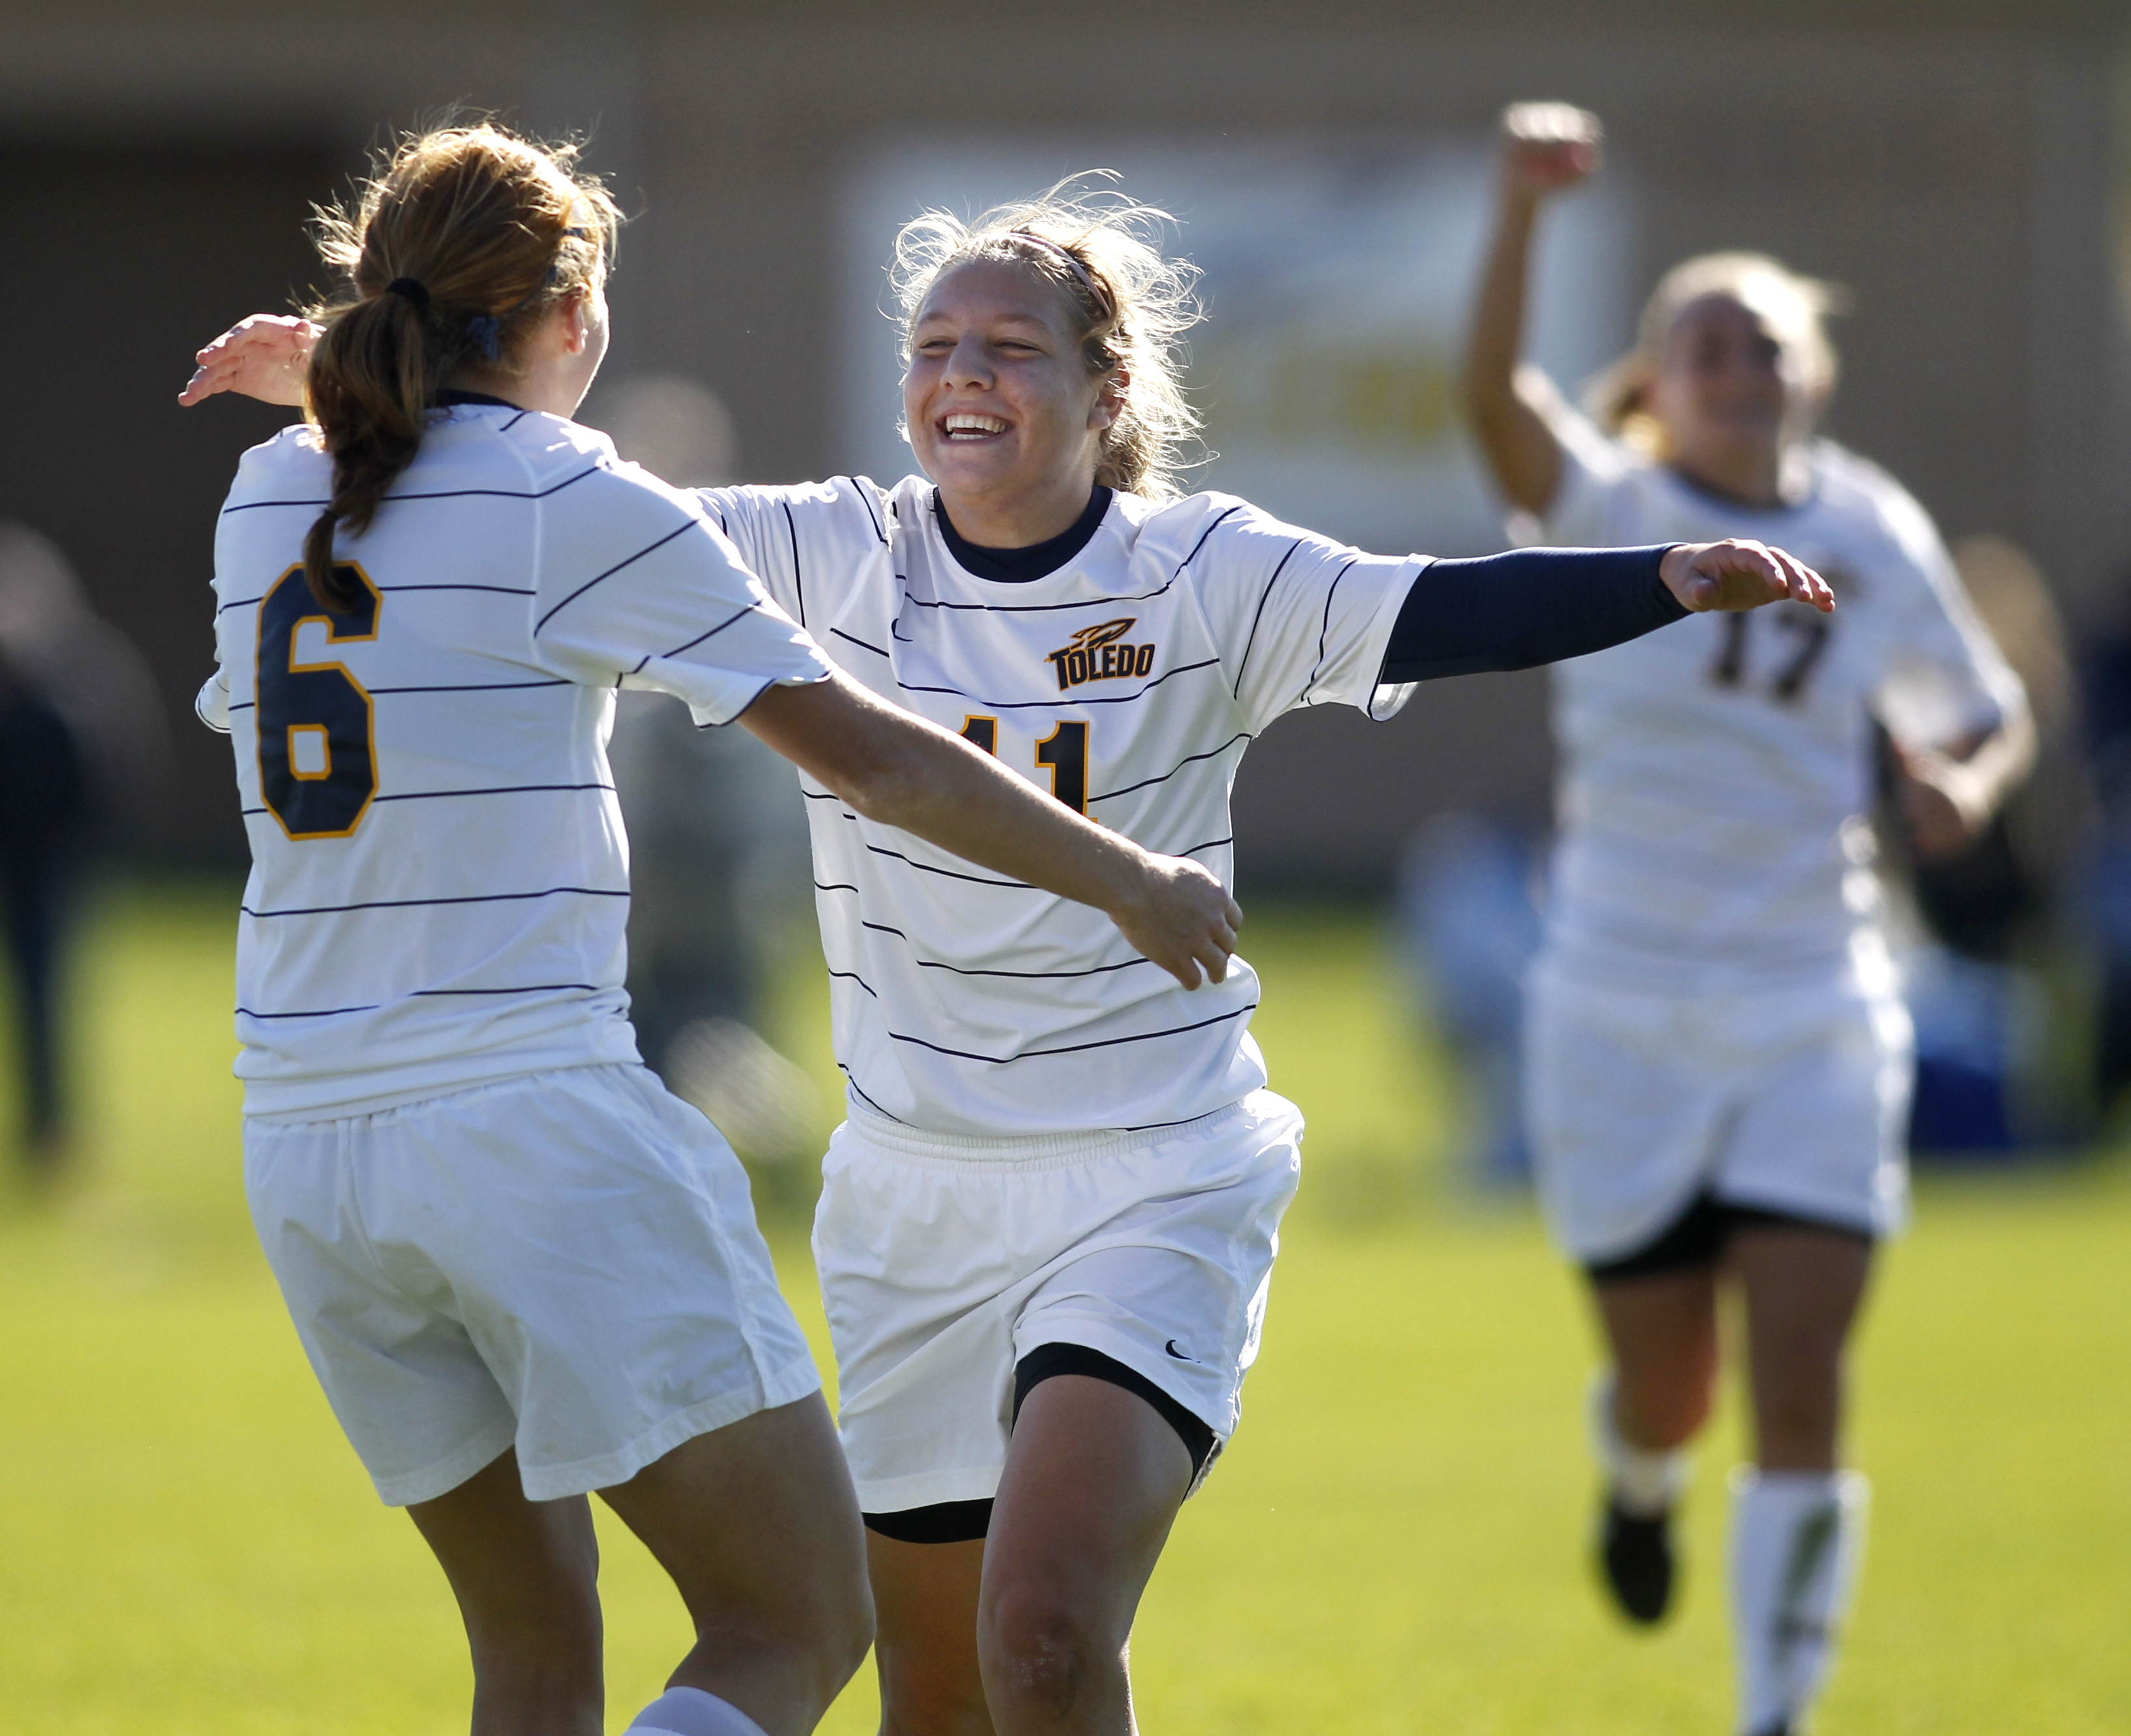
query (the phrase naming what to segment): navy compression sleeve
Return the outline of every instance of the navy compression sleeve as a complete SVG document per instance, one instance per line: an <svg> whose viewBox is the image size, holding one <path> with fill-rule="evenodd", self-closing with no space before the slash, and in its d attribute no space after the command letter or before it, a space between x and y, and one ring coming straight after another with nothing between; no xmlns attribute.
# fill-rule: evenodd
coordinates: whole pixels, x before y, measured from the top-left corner
<svg viewBox="0 0 2131 1736"><path fill-rule="evenodd" d="M1472 673L1522 669L1587 654L1632 639L1688 614L1659 576L1659 562L1671 545L1630 549L1520 549L1485 557L1439 560L1422 570L1406 595L1391 634L1381 681L1392 685Z"/></svg>

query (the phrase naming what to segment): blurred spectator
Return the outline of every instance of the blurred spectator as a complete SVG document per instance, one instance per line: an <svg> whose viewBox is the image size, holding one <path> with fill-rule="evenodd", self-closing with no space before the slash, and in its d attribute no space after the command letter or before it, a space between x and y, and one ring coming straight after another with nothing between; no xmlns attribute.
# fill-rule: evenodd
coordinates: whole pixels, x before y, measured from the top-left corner
<svg viewBox="0 0 2131 1736"><path fill-rule="evenodd" d="M2090 652L2081 671L2094 789L2095 821L2080 901L2092 949L2097 1002L2092 1076L2097 1110L2105 1116L2119 1107L2131 1087L2131 619L2125 619Z"/></svg>
<svg viewBox="0 0 2131 1736"><path fill-rule="evenodd" d="M811 1155L821 1107L808 1079L760 1036L765 974L778 940L807 908L811 889L804 815L789 768L740 729L695 729L686 709L662 695L621 693L610 754L630 841L632 895L628 983L641 1052L673 1091L702 1108L750 1163L775 1165ZM732 480L735 448L730 417L716 395L696 382L671 375L636 375L606 388L585 417L611 434L620 454L678 487L711 486Z"/></svg>
<svg viewBox="0 0 2131 1736"><path fill-rule="evenodd" d="M1501 820L1465 811L1438 815L1414 835L1402 860L1398 898L1401 950L1414 993L1458 1059L1468 1095L1465 1168L1479 1179L1496 1185L1524 1186L1531 1174L1521 1112L1523 978L1541 940L1541 921L1535 888L1540 857L1529 834Z"/></svg>
<svg viewBox="0 0 2131 1736"><path fill-rule="evenodd" d="M64 979L72 920L92 858L123 820L138 820L165 784L169 745L161 711L146 664L131 643L90 611L65 557L50 540L22 524L0 524L0 882L4 882L7 942L15 995L24 1154L34 1171L48 1174L63 1165L70 1143L64 1055Z"/></svg>
<svg viewBox="0 0 2131 1736"><path fill-rule="evenodd" d="M1998 1154L2063 1142L2090 1117L2090 1097L2079 1069L2063 1063L2086 1049L2080 994L2067 979L2077 972L2065 913L2072 871L2090 830L2093 801L2081 740L2080 706L2061 619L2041 575L2019 548L1999 536L1973 536L1956 545L1951 554L1978 613L2026 687L2037 732L2036 768L1971 847L1952 858L1919 862L1904 847L1899 827L1882 826L1890 865L1904 871L1916 911L1903 948L1908 999L1918 1028L1918 1073L1909 1144L1919 1154Z"/></svg>

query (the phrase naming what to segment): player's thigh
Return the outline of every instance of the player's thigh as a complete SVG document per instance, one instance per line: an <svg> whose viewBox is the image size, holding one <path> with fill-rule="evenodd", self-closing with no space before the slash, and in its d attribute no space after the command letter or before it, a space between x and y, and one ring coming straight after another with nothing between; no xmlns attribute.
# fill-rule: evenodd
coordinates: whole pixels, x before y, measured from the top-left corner
<svg viewBox="0 0 2131 1736"><path fill-rule="evenodd" d="M524 1498L515 1454L509 1451L443 1495L409 1506L409 1514L436 1556L462 1609L478 1665L510 1661L548 1673L577 1674L596 1684L599 1671L601 1619L596 1587L599 1551L587 1504L583 1497L538 1503Z"/></svg>
<svg viewBox="0 0 2131 1736"><path fill-rule="evenodd" d="M1145 1399L1108 1380L1063 1374L1038 1383L1022 1404L987 1539L979 1633L987 1649L1018 1650L1046 1636L1105 1649L1123 1647L1139 1600L1194 1477L1193 1461L1175 1428Z"/></svg>
<svg viewBox="0 0 2131 1736"><path fill-rule="evenodd" d="M1813 1457L1827 1455L1839 1421L1841 1367L1845 1348L1869 1283L1875 1245L1868 1236L1842 1229L1799 1222L1763 1220L1742 1223L1732 1234L1727 1255L1744 1297L1749 1363L1756 1420L1765 1446L1793 1440L1805 1442Z"/></svg>
<svg viewBox="0 0 2131 1736"><path fill-rule="evenodd" d="M1669 1372L1702 1372L1715 1348L1717 1329L1717 1278L1714 1265L1592 1281L1591 1287L1594 1306L1610 1350L1625 1377L1655 1378Z"/></svg>
<svg viewBox="0 0 2131 1736"><path fill-rule="evenodd" d="M818 1393L695 1437L601 1494L671 1575L699 1626L759 1626L767 1638L837 1643L870 1632L870 1614L859 1508L826 1405Z"/></svg>
<svg viewBox="0 0 2131 1736"><path fill-rule="evenodd" d="M1592 1281L1593 1300L1611 1356L1614 1373L1616 1423L1630 1440L1649 1449L1670 1448L1688 1439L1705 1422L1712 1400L1719 1354L1717 1273L1712 1265Z"/></svg>
<svg viewBox="0 0 2131 1736"><path fill-rule="evenodd" d="M942 1543L914 1543L868 1531L865 1540L876 1616L875 1651L883 1700L884 1736L988 1736L992 1728L984 1696L977 1643L977 1625L986 1546L984 1538Z"/></svg>

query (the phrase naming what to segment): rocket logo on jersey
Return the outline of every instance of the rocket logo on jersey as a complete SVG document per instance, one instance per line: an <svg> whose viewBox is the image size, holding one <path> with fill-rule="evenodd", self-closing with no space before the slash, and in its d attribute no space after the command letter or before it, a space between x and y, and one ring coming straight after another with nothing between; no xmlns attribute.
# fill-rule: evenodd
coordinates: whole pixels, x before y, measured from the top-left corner
<svg viewBox="0 0 2131 1736"><path fill-rule="evenodd" d="M1153 643L1132 644L1121 642L1136 623L1136 618L1123 618L1080 629L1068 645L1047 654L1046 660L1055 665L1061 691L1093 681L1147 675L1156 650Z"/></svg>

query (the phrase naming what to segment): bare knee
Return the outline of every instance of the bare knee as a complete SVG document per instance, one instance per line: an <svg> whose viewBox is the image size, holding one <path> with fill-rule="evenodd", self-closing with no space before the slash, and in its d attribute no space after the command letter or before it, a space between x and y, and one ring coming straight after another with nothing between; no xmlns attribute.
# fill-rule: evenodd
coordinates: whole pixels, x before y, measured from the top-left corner
<svg viewBox="0 0 2131 1736"><path fill-rule="evenodd" d="M1668 1451L1682 1446L1694 1436L1707 1420L1713 1402L1715 1368L1712 1360L1706 1365L1697 1357L1679 1366L1644 1371L1639 1379L1621 1372L1616 1395L1616 1423L1629 1442L1648 1451Z"/></svg>
<svg viewBox="0 0 2131 1736"><path fill-rule="evenodd" d="M983 1681L995 1710L1009 1705L1041 1718L1066 1720L1089 1698L1104 1699L1109 1678L1123 1669L1124 1640L1059 1586L1041 1584L1008 1586L987 1595L979 1615L978 1638Z"/></svg>
<svg viewBox="0 0 2131 1736"><path fill-rule="evenodd" d="M863 1571L855 1564L840 1563L824 1566L791 1595L714 1615L699 1624L698 1639L721 1656L748 1656L760 1662L776 1662L778 1672L799 1689L817 1719L861 1666L874 1639L873 1600Z"/></svg>
<svg viewBox="0 0 2131 1736"><path fill-rule="evenodd" d="M1835 1374L1829 1372L1814 1376L1764 1382L1754 1401L1758 1462L1765 1469L1826 1471L1833 1467L1840 1419L1840 1381Z"/></svg>

